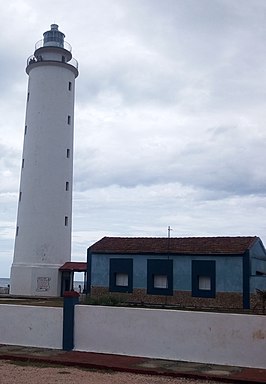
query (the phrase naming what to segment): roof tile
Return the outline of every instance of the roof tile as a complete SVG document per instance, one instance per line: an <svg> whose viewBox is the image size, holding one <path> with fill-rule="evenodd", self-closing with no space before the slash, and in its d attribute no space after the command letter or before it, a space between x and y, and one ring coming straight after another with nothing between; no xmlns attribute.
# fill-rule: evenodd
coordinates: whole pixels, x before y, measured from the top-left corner
<svg viewBox="0 0 266 384"><path fill-rule="evenodd" d="M92 245L89 250L94 253L109 253L128 254L157 253L194 254L242 254L252 246L259 238L255 236L251 236L249 237L206 237L168 238L133 237L104 237L100 240Z"/></svg>
<svg viewBox="0 0 266 384"><path fill-rule="evenodd" d="M87 271L87 263L85 262L65 262L67 263L63 263L65 264L58 269L61 271L68 271L83 272Z"/></svg>

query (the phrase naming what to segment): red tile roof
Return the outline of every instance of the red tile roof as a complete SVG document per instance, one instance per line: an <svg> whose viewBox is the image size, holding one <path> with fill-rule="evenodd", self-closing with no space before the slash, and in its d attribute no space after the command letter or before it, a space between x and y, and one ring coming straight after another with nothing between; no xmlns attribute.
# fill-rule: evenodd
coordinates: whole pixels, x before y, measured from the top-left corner
<svg viewBox="0 0 266 384"><path fill-rule="evenodd" d="M252 246L259 238L255 236L251 237L208 237L172 238L167 238L131 237L105 237L88 248L91 252L96 253L141 254L146 253L161 254L165 253L182 254L195 254L199 255L214 254L242 254Z"/></svg>
<svg viewBox="0 0 266 384"><path fill-rule="evenodd" d="M66 262L66 263L58 269L61 271L67 271L82 272L86 272L87 270L87 263L85 262Z"/></svg>

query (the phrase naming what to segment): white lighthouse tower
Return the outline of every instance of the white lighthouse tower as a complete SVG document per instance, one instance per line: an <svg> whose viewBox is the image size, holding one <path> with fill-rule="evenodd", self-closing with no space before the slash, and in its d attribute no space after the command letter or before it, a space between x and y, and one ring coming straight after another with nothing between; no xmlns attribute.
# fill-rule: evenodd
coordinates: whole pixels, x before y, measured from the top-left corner
<svg viewBox="0 0 266 384"><path fill-rule="evenodd" d="M72 189L73 175L73 136L75 79L78 75L78 68L77 61L72 58L71 46L63 40L65 35L58 30L58 25L52 24L51 29L43 34L44 39L36 43L34 55L28 59L26 70L29 77L27 98L23 153L22 160L17 222L13 263L11 269L11 294L30 296L60 296L60 277L58 269L67 261L71 260Z"/></svg>

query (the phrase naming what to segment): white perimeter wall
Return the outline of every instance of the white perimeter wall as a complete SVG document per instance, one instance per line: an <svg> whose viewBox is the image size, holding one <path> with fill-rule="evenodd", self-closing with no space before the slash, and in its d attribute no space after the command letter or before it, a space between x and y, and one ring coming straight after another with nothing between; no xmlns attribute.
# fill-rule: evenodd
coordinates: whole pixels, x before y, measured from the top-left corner
<svg viewBox="0 0 266 384"><path fill-rule="evenodd" d="M166 310L91 306L77 305L75 309L75 325L74 334L75 350L166 359L261 368L266 368L266 316L209 313ZM10 305L0 304L0 344L31 346L58 349L62 349L63 319L63 308Z"/></svg>
<svg viewBox="0 0 266 384"><path fill-rule="evenodd" d="M77 305L75 311L75 350L136 356L197 362L249 367L266 368L266 316L208 313L167 310L86 306Z"/></svg>
<svg viewBox="0 0 266 384"><path fill-rule="evenodd" d="M62 349L63 317L63 308L28 306L10 305L0 304L0 344L20 345L25 346L31 346L56 349Z"/></svg>

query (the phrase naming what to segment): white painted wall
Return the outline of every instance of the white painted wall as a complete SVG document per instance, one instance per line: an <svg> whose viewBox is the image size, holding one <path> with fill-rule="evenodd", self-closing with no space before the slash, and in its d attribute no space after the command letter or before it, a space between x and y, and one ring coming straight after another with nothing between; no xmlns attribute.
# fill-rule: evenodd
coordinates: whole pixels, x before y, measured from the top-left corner
<svg viewBox="0 0 266 384"><path fill-rule="evenodd" d="M74 334L75 350L84 351L176 360L260 368L266 368L266 316L209 313L148 309L106 307L77 305L75 309L75 327ZM63 319L63 309L59 308L28 306L10 305L0 304L0 344L31 346L58 349L62 349Z"/></svg>
<svg viewBox="0 0 266 384"><path fill-rule="evenodd" d="M63 319L63 308L28 306L10 305L0 304L0 344L4 344L28 346L42 347L47 348L58 349L62 349Z"/></svg>
<svg viewBox="0 0 266 384"><path fill-rule="evenodd" d="M17 221L18 233L15 239L14 265L27 264L29 268L36 265L41 266L62 265L71 259L72 186L73 174L73 130L74 108L74 75L72 71L66 68L55 65L46 65L44 61L43 65L33 67L29 73L29 100L27 105L26 116L27 133L24 137L23 157L24 165L21 171L21 180L20 185L21 199L18 206L18 216ZM13 289L19 278L13 279L11 274L11 292L16 294ZM72 82L72 91L68 90L68 82ZM67 117L71 115L71 125L67 124ZM68 226L65 226L65 215L69 218ZM69 190L66 192L65 183L69 181ZM70 149L70 157L67 159L67 149Z"/></svg>
<svg viewBox="0 0 266 384"><path fill-rule="evenodd" d="M27 72L29 76L23 151L15 243L13 264L11 270L11 283L10 292L15 295L38 296L60 296L60 282L58 268L71 259L72 196L73 174L73 151L75 83L76 69L62 62L62 55L66 55L63 49L51 47L38 49L37 54L43 54L43 61L28 65Z"/></svg>
<svg viewBox="0 0 266 384"><path fill-rule="evenodd" d="M85 306L77 305L75 312L75 350L157 358L196 362L262 368L266 368L266 316L209 313L151 309L121 308L93 306Z"/></svg>

